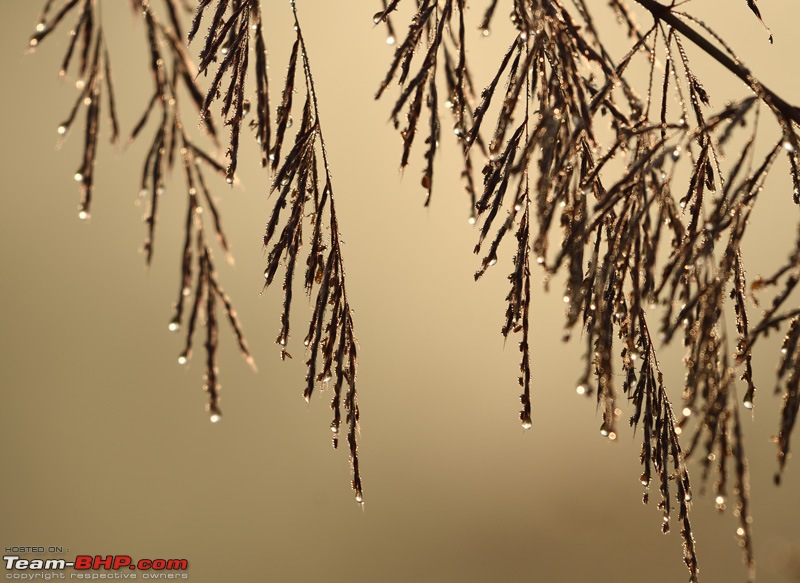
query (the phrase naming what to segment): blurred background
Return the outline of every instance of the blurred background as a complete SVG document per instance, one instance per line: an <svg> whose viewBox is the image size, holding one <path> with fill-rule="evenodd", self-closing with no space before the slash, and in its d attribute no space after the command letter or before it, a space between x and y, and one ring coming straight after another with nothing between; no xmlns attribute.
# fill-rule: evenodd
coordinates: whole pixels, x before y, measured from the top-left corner
<svg viewBox="0 0 800 583"><path fill-rule="evenodd" d="M475 228L467 224L468 203L460 182L457 145L444 134L431 207L422 208L420 149L403 176L398 169L402 141L387 121L392 102L371 99L393 55L383 28L371 25L380 2L299 0L334 175L350 297L360 346L359 389L365 505L359 508L350 492L347 454L330 448L330 392L316 394L308 406L302 398L305 370L299 336L288 346L295 358L282 364L274 341L279 329L280 289L261 292L265 262L261 239L267 217L270 176L261 169L249 135L243 142L237 190L214 178L212 185L237 261L231 267L217 254L220 279L235 302L259 370L254 374L236 352L230 330L223 325L220 360L224 421L212 426L205 411L200 357L184 368L176 364L183 338L166 330L177 291L185 202L182 177L171 179L162 199L153 266L147 270L139 250L145 234L137 186L151 130L125 153L108 146L104 118L91 221L77 220L78 189L72 178L83 150L79 130L57 151L57 129L77 96L73 80L57 76L71 21L30 55L24 53L43 2L15 0L3 3L5 34L0 38L3 202L0 249L3 278L0 307L0 369L3 380L0 433L3 450L0 544L62 546L72 554L127 554L137 558L187 558L193 582L453 582L686 580L677 528L664 537L655 504L641 504L639 436L624 428L615 443L601 437L594 401L575 394L583 345L560 343L564 317L557 280L552 294L534 287L533 428L524 433L518 420L517 349L500 337L511 252L476 285ZM760 344L755 356L757 386L762 388L754 414L744 416L760 582L800 582L800 543L797 460L790 461L782 487L772 485L780 396L773 396L779 337ZM793 103L800 103L800 82L796 71L798 7L789 1L763 0L758 4L776 40L773 46L744 2L694 1L685 8L715 26L762 81ZM151 88L140 21L125 2L105 2L103 8L124 139L143 110ZM791 203L788 173L776 170L754 215L744 261L750 277L768 273L787 255L796 236L798 210ZM692 515L703 582L745 581L732 514L718 514L708 494L695 496ZM483 39L477 29L484 3L472 1L469 56L479 88L488 83L508 41L502 2L493 35ZM283 83L292 35L289 3L265 0L273 103ZM746 92L740 82L693 51L689 53L715 106ZM682 377L681 351L676 347L660 354L674 402L679 400ZM628 41L605 18L610 44L621 53ZM294 306L294 330L308 321L309 309L301 299ZM764 120L765 142L777 139L777 128ZM693 464L694 489L700 493L699 471ZM400 35L407 19L395 18Z"/></svg>

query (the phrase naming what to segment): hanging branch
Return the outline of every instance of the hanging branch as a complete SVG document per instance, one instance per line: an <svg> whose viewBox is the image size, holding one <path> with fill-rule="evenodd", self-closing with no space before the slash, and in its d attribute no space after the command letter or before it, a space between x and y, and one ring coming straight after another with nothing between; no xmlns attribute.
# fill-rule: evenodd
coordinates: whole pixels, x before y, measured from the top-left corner
<svg viewBox="0 0 800 583"><path fill-rule="evenodd" d="M760 324L750 325L741 244L753 206L780 153L788 154L795 202L800 201L800 145L796 131L800 111L761 84L715 32L691 16L652 0L636 0L655 17L652 27L640 30L625 2L609 3L633 40L629 52L616 63L605 48L588 3L576 0L571 11L558 1L513 1L515 36L474 110L464 112L466 153L479 142L492 110L497 110L493 133L487 139L483 194L474 203L480 225L476 251L482 257L476 280L500 260L500 248L508 233L516 231L517 245L503 333L522 332L522 426L530 427L530 383L528 331L529 253L548 277L565 271L566 341L579 324L587 348L577 393L595 396L602 415L600 433L610 440L617 439L617 375L624 379L622 389L637 409L631 423L644 429L642 485L649 486L653 469L659 482L665 533L669 528L672 479L680 485L675 493L686 561L692 580L697 578L697 558L688 516L689 482L678 437L691 417L699 419L688 452L701 448L704 482L716 467L715 493L718 507L724 509L730 468L734 465L737 530L751 577L754 572L746 469L737 404L733 398L737 364L743 365L744 408L752 409L755 395L751 351L756 339L791 319L779 374L787 377L779 445L781 470L788 454L789 437L800 406L797 371L800 310L782 309L800 278L800 241L789 262L770 280L757 279L754 285L783 287ZM436 57L448 30L454 30L452 1L419 2L405 41L399 45L378 95L397 76L403 88L391 115L396 125L403 110L408 120L401 166L405 166L421 110L423 90L435 75ZM687 349L683 418L676 421L657 364L645 307L663 307L660 335L667 343L680 331ZM754 95L710 114L711 97L693 68L683 44L688 40L750 86ZM755 160L755 140L762 103L782 127L782 137L761 161ZM731 298L736 314L736 363L728 363L732 345L725 332L723 304ZM721 151L741 127L752 131L740 155L727 162ZM630 80L629 64L645 56L650 78L643 91ZM489 2L479 29L488 35L498 2ZM427 34L427 46L416 76L410 75L415 49L423 45ZM685 163L690 173L688 183L679 185L677 168ZM550 251L554 227L560 226L558 250ZM375 17L379 22L400 3L394 2ZM615 373L615 349L621 354L621 373ZM761 19L754 2L747 5Z"/></svg>
<svg viewBox="0 0 800 583"><path fill-rule="evenodd" d="M295 5L292 1L296 35L279 113L275 151L279 153L286 125L285 121L292 113L292 96L296 89L296 69L299 57L306 95L293 145L280 165L273 181L272 192L278 196L266 227L263 244L269 249L265 277L265 287L272 284L281 263L285 263L284 300L280 332L276 340L283 358L288 357L287 347L290 339L290 314L295 270L301 258L300 250L304 240L304 222L310 233L305 237L310 247L305 262L304 288L313 304L312 317L303 343L308 352L305 400L310 400L317 386L326 387L333 383L331 428L334 448L338 447L343 399L352 474L352 486L358 503L364 501L358 454L358 430L359 412L356 393L357 351L352 313L345 288L345 274L341 251L341 241L329 164L320 122L317 98L306 46ZM281 213L288 206L288 216L282 220ZM284 227L278 231L281 221Z"/></svg>
<svg viewBox="0 0 800 583"><path fill-rule="evenodd" d="M131 0L131 6L143 22L149 66L153 82L153 93L142 115L131 131L127 144L136 140L145 127L153 110L159 110L157 129L144 160L139 197L149 199L145 215L146 237L142 249L148 266L152 261L158 212L158 201L165 191L167 178L178 151L183 163L189 202L185 227L185 242L181 262L181 286L169 330L177 332L182 325L186 301L191 295L192 276L196 276L195 292L190 313L185 348L177 361L185 365L191 357L192 337L199 321L206 327L206 391L209 396L207 410L213 422L221 420L217 363L218 336L217 305L221 306L233 329L239 350L250 365L254 366L234 308L218 282L212 255L201 220L204 210L210 217L218 243L227 255L231 251L222 229L220 216L209 190L200 163L225 176L225 170L208 154L189 139L180 120L181 88L200 112L204 98L195 80L194 66L181 39L180 9L175 0L163 0L170 24L162 24L148 0ZM68 1L50 18L54 2L50 0L46 4L29 44L35 48L55 30L61 21L72 13L77 13L77 23L70 33L70 42L61 66L60 76L67 76L77 51L80 56L77 73L79 96L69 116L58 128L58 133L65 139L82 105L87 109L83 162L75 176L83 191L78 217L88 219L92 199L102 99L107 102L112 144L116 144L120 132L111 77L111 63L96 2L92 0ZM216 145L216 132L212 117L206 116L202 127Z"/></svg>
<svg viewBox="0 0 800 583"><path fill-rule="evenodd" d="M207 117L212 103L219 100L223 120L230 129L230 137L227 155L229 162L226 172L227 182L233 184L238 163L239 143L242 125L252 106L246 96L246 78L249 68L251 41L255 46L255 62L253 73L256 80L256 117L250 124L255 132L262 156L262 166L266 167L269 160L273 160L272 166L274 171L278 152L270 152L271 130L266 45L264 39L263 22L259 0L216 0L207 35L199 56L199 73L207 75L212 64L217 63L217 70L213 77L201 109L202 115ZM210 12L211 0L202 0L199 4L188 34L189 43L195 38L205 14ZM227 76L227 87L222 88Z"/></svg>
<svg viewBox="0 0 800 583"><path fill-rule="evenodd" d="M401 162L402 170L408 165L412 148L422 117L423 104L427 107L429 120L426 140L425 165L420 185L426 190L425 206L429 205L433 189L434 163L439 141L441 124L438 109L437 71L441 68L445 75L447 87L445 106L451 111L454 121L453 132L461 145L464 156L464 168L462 172L471 209L475 207L476 195L473 180L473 162L465 130L474 115L470 102L473 93L471 77L466 62L465 0L445 0L441 6L437 0L422 0L412 21L405 39L397 48L389 70L375 95L376 100L381 98L396 76L401 87L400 95L393 107L390 116L395 129L400 128L400 114L405 111L407 124L400 132L403 139ZM373 17L374 24L384 22L391 26L389 16L400 3L395 0ZM412 63L417 52L423 55L418 71L411 76ZM475 223L474 214L471 210L470 223ZM480 149L485 150L483 142L479 140ZM427 38L427 48L423 47Z"/></svg>
<svg viewBox="0 0 800 583"><path fill-rule="evenodd" d="M50 0L45 5L29 43L29 50L33 51L58 28L62 21L70 15L77 15L77 20L69 34L70 39L58 75L63 78L68 74L77 54L78 58L76 86L79 94L67 118L57 127L61 142L66 139L82 107L86 110L83 137L84 143L82 161L74 176L75 181L79 183L81 194L78 215L81 220L87 220L90 215L95 179L94 175L100 129L100 121L104 92L107 103L110 128L110 142L115 145L118 141L119 127L111 75L111 66L102 26L93 0L68 0L51 16L54 1Z"/></svg>

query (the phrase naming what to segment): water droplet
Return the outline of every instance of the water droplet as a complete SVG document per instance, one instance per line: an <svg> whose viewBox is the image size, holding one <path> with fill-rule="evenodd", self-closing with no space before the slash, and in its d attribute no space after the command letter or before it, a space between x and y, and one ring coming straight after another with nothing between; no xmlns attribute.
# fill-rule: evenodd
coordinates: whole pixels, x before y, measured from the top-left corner
<svg viewBox="0 0 800 583"><path fill-rule="evenodd" d="M212 423L217 423L221 421L222 417L221 413L217 412L212 412L214 413L211 413L209 418Z"/></svg>
<svg viewBox="0 0 800 583"><path fill-rule="evenodd" d="M581 384L576 387L576 393L579 395L584 395L586 392L586 387L583 385Z"/></svg>
<svg viewBox="0 0 800 583"><path fill-rule="evenodd" d="M725 502L725 500L724 496L720 495L719 495L715 497L715 502L717 506L723 506Z"/></svg>
<svg viewBox="0 0 800 583"><path fill-rule="evenodd" d="M75 181L78 182L82 182L84 178L83 174L78 172L79 173L75 173L74 178Z"/></svg>
<svg viewBox="0 0 800 583"><path fill-rule="evenodd" d="M180 365L184 365L188 363L188 359L187 354L183 353L181 354L180 354L178 358L178 362Z"/></svg>
<svg viewBox="0 0 800 583"><path fill-rule="evenodd" d="M395 37L391 35L389 35L388 37L387 35L386 41L387 45L394 45L396 41Z"/></svg>
<svg viewBox="0 0 800 583"><path fill-rule="evenodd" d="M82 79L80 79L76 81L75 85L76 89L80 90L84 88L85 86L85 81Z"/></svg>
<svg viewBox="0 0 800 583"><path fill-rule="evenodd" d="M753 401L751 400L745 400L743 403L744 408L750 410L752 410L754 406Z"/></svg>
<svg viewBox="0 0 800 583"><path fill-rule="evenodd" d="M31 38L33 39L30 39L30 46L33 47L37 46L39 41L35 38Z"/></svg>
<svg viewBox="0 0 800 583"><path fill-rule="evenodd" d="M736 531L736 534L741 537L744 536L745 532L744 528L740 527L738 527Z"/></svg>
<svg viewBox="0 0 800 583"><path fill-rule="evenodd" d="M470 216L468 219L468 224L473 225L476 223L476 217L474 216Z"/></svg>
<svg viewBox="0 0 800 583"><path fill-rule="evenodd" d="M563 302L568 304L569 302L570 304L570 297L568 295L564 295L566 296L563 296Z"/></svg>
<svg viewBox="0 0 800 583"><path fill-rule="evenodd" d="M180 322L176 320L173 320L169 323L168 328L170 332L177 332L180 328Z"/></svg>
<svg viewBox="0 0 800 583"><path fill-rule="evenodd" d="M293 125L293 120L292 116L289 116L286 123L286 127L287 129L292 127Z"/></svg>
<svg viewBox="0 0 800 583"><path fill-rule="evenodd" d="M481 28L481 32L482 36L487 37L490 35L490 29L487 27L483 27L485 28Z"/></svg>
<svg viewBox="0 0 800 583"><path fill-rule="evenodd" d="M680 158L681 152L680 146L678 146L672 151L671 155L672 161L676 161Z"/></svg>
<svg viewBox="0 0 800 583"><path fill-rule="evenodd" d="M682 411L682 412L685 417L689 417L692 413L692 411L689 407L685 407Z"/></svg>
<svg viewBox="0 0 800 583"><path fill-rule="evenodd" d="M63 125L60 125L57 129L57 133L60 135L65 135L67 132L67 127Z"/></svg>
<svg viewBox="0 0 800 583"><path fill-rule="evenodd" d="M335 434L339 432L339 428L337 424L334 422L330 425L331 432Z"/></svg>
<svg viewBox="0 0 800 583"><path fill-rule="evenodd" d="M543 256L538 256L536 261L537 261L538 264L544 264L545 260Z"/></svg>
<svg viewBox="0 0 800 583"><path fill-rule="evenodd" d="M494 266L497 262L497 258L493 257L488 261L488 266Z"/></svg>
<svg viewBox="0 0 800 583"><path fill-rule="evenodd" d="M618 435L614 432L610 432L608 435L609 440L613 441L616 440L617 436Z"/></svg>
<svg viewBox="0 0 800 583"><path fill-rule="evenodd" d="M229 50L230 49L226 46L223 46L221 49L221 54L226 55L228 54Z"/></svg>
<svg viewBox="0 0 800 583"><path fill-rule="evenodd" d="M363 502L363 497L361 493L357 493L355 497L356 502L360 504L364 503Z"/></svg>
<svg viewBox="0 0 800 583"><path fill-rule="evenodd" d="M527 430L531 429L532 425L532 423L531 418L527 417L523 419L521 424L523 429L524 430L528 431Z"/></svg>
<svg viewBox="0 0 800 583"><path fill-rule="evenodd" d="M791 153L795 151L795 149L793 145L788 141L784 141L783 143L783 147L787 152Z"/></svg>
<svg viewBox="0 0 800 583"><path fill-rule="evenodd" d="M226 183L229 184L233 184L233 183L234 180L232 176L228 176L227 178L226 176Z"/></svg>
<svg viewBox="0 0 800 583"><path fill-rule="evenodd" d="M39 22L36 26L36 31L40 33L43 32L46 28L46 26L44 22Z"/></svg>
<svg viewBox="0 0 800 583"><path fill-rule="evenodd" d="M80 210L82 211L79 211L78 216L80 220L87 220L89 216L88 212L84 210Z"/></svg>
<svg viewBox="0 0 800 583"><path fill-rule="evenodd" d="M374 24L376 24L380 23L383 18L384 13L382 11L375 13L372 19Z"/></svg>
<svg viewBox="0 0 800 583"><path fill-rule="evenodd" d="M787 354L788 350L788 349L784 347L780 349L782 354Z"/></svg>
<svg viewBox="0 0 800 583"><path fill-rule="evenodd" d="M608 437L609 435L609 431L607 425L603 423L600 429L600 434L604 437Z"/></svg>

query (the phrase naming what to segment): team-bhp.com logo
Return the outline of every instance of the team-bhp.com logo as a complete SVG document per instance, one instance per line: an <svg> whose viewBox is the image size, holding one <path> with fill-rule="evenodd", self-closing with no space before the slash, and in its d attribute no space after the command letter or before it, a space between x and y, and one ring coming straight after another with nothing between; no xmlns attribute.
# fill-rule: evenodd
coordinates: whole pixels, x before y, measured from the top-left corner
<svg viewBox="0 0 800 583"><path fill-rule="evenodd" d="M6 571L28 572L45 571L61 571L71 568L81 573L73 573L72 577L83 578L101 578L98 573L93 573L101 570L114 572L135 571L145 571L144 578L164 578L164 575L158 577L157 573L175 572L186 571L188 567L188 559L141 559L134 561L131 556L125 555L78 555L71 562L64 559L24 559L17 555L3 555ZM174 573L170 578L176 578ZM28 577L32 579L37 577Z"/></svg>

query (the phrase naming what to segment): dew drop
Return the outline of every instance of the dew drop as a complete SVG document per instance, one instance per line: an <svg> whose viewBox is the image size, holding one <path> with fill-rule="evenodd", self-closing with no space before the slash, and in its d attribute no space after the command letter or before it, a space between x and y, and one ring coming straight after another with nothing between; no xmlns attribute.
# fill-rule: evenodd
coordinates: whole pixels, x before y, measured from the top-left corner
<svg viewBox="0 0 800 583"><path fill-rule="evenodd" d="M584 395L586 392L586 388L585 386L581 384L576 387L576 393L579 395Z"/></svg>
<svg viewBox="0 0 800 583"><path fill-rule="evenodd" d="M293 125L293 118L290 116L289 116L286 123L286 127L287 129L292 127Z"/></svg>
<svg viewBox="0 0 800 583"><path fill-rule="evenodd" d="M394 45L396 41L395 37L391 35L388 35L386 39L386 44L392 46L390 45Z"/></svg>
<svg viewBox="0 0 800 583"><path fill-rule="evenodd" d="M784 347L780 349L782 354L787 354L788 350L788 349Z"/></svg>
<svg viewBox="0 0 800 583"><path fill-rule="evenodd" d="M82 79L80 79L76 81L75 85L76 89L80 90L84 88L85 86L85 81Z"/></svg>
<svg viewBox="0 0 800 583"><path fill-rule="evenodd" d="M721 506L724 505L725 501L725 500L724 496L719 495L715 498L715 502L717 506Z"/></svg>
<svg viewBox="0 0 800 583"><path fill-rule="evenodd" d="M568 295L564 295L566 296L563 296L563 302L567 304L570 303L570 297Z"/></svg>
<svg viewBox="0 0 800 583"><path fill-rule="evenodd" d="M78 216L80 220L87 220L89 216L88 212L84 210L80 210L82 211L79 211Z"/></svg>
<svg viewBox="0 0 800 583"><path fill-rule="evenodd" d="M690 493L686 493L684 496L684 500L687 502L690 502L692 499L692 497Z"/></svg>
<svg viewBox="0 0 800 583"><path fill-rule="evenodd" d="M610 434L606 424L604 422L600 429L600 434L604 437L608 437Z"/></svg>
<svg viewBox="0 0 800 583"><path fill-rule="evenodd" d="M784 141L783 143L783 147L787 152L791 153L795 151L795 149L793 145L788 141Z"/></svg>
<svg viewBox="0 0 800 583"><path fill-rule="evenodd" d="M536 261L537 261L538 264L544 264L545 259L544 258L543 256L538 256Z"/></svg>
<svg viewBox="0 0 800 583"><path fill-rule="evenodd" d="M37 46L39 41L35 38L31 38L33 39L30 39L30 43L29 43L31 47L35 47Z"/></svg>
<svg viewBox="0 0 800 583"><path fill-rule="evenodd" d="M43 32L46 28L46 26L44 22L39 22L36 26L36 31L40 33Z"/></svg>
<svg viewBox="0 0 800 583"><path fill-rule="evenodd" d="M497 259L495 258L491 258L488 262L488 266L493 266L497 263Z"/></svg>
<svg viewBox="0 0 800 583"><path fill-rule="evenodd" d="M79 173L75 173L74 178L75 181L78 182L82 182L84 178L83 174L78 172Z"/></svg>
<svg viewBox="0 0 800 583"><path fill-rule="evenodd" d="M228 54L229 50L230 49L226 46L223 46L221 49L221 54L226 55Z"/></svg>
<svg viewBox="0 0 800 583"><path fill-rule="evenodd" d="M177 332L180 328L180 324L177 320L173 320L169 323L168 328L170 332Z"/></svg>
<svg viewBox="0 0 800 583"><path fill-rule="evenodd" d="M685 417L689 417L692 413L692 411L689 407L685 407L682 411L682 412Z"/></svg>
<svg viewBox="0 0 800 583"><path fill-rule="evenodd" d="M215 412L211 413L209 418L211 422L216 424L222 420L222 416L221 413Z"/></svg>
<svg viewBox="0 0 800 583"><path fill-rule="evenodd" d="M229 176L227 177L226 178L226 183L229 184L233 184L233 177Z"/></svg>
<svg viewBox="0 0 800 583"><path fill-rule="evenodd" d="M339 428L337 424L335 422L331 424L330 428L332 433L336 434L339 432Z"/></svg>
<svg viewBox="0 0 800 583"><path fill-rule="evenodd" d="M470 216L468 219L468 224L473 225L476 223L476 217L474 216Z"/></svg>
<svg viewBox="0 0 800 583"><path fill-rule="evenodd" d="M57 133L60 135L65 135L67 132L67 127L63 125L60 125L57 129Z"/></svg>
<svg viewBox="0 0 800 583"><path fill-rule="evenodd" d="M355 497L356 502L360 504L363 504L363 497L361 493L357 493Z"/></svg>
<svg viewBox="0 0 800 583"><path fill-rule="evenodd" d="M186 365L188 361L188 359L187 354L183 353L179 355L178 360L179 365Z"/></svg>
<svg viewBox="0 0 800 583"><path fill-rule="evenodd" d="M744 408L750 410L752 410L754 406L753 401L751 400L745 400L743 403Z"/></svg>
<svg viewBox="0 0 800 583"><path fill-rule="evenodd" d="M680 157L681 153L680 147L678 146L672 151L671 156L671 157L673 161L677 161Z"/></svg>
<svg viewBox="0 0 800 583"><path fill-rule="evenodd" d="M524 419L523 419L521 424L523 429L527 431L527 430L531 429L532 425L530 418L526 418Z"/></svg>
<svg viewBox="0 0 800 583"><path fill-rule="evenodd" d="M379 12L375 13L372 19L374 24L376 24L380 23L383 18L384 14L382 10L381 12Z"/></svg>
<svg viewBox="0 0 800 583"><path fill-rule="evenodd" d="M488 37L490 34L490 29L487 27L483 27L485 28L481 28L481 33L483 37Z"/></svg>

